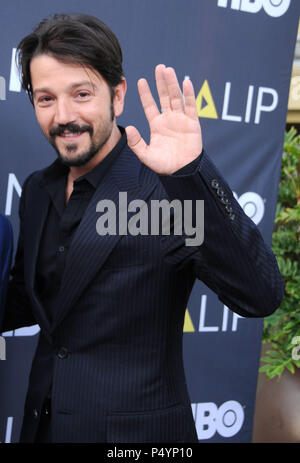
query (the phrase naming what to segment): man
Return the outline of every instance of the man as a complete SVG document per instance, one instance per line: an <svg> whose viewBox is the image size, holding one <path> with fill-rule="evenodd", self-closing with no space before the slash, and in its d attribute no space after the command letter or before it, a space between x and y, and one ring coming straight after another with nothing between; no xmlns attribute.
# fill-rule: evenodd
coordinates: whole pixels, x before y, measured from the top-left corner
<svg viewBox="0 0 300 463"><path fill-rule="evenodd" d="M0 213L0 326L1 326L3 310L4 309L8 278L10 267L12 253L13 247L13 233L11 225L7 218Z"/></svg>
<svg viewBox="0 0 300 463"><path fill-rule="evenodd" d="M218 294L221 301L240 315L260 318L271 313L280 305L283 291L282 282L275 259L255 226L236 202L228 186L204 151L192 83L184 80L182 95L174 70L159 64L154 72L162 111L158 110L145 78L138 81L139 94L151 131L150 145L146 144L135 127L120 128L115 120L123 111L126 86L122 68L122 52L117 39L108 27L96 18L84 15L73 17L57 15L41 22L34 32L20 41L19 51L23 88L27 91L43 133L56 150L58 158L50 167L32 174L25 182L20 203L20 237L8 295L4 326L6 330L39 323L41 332L31 371L21 436L22 442L196 442L197 438L185 381L182 357L182 336L185 308L195 279L199 278ZM202 244L187 246L185 231L168 235L163 233L102 233L104 212L112 205L121 206L120 193L126 193L127 203L139 199L141 207L163 200L170 201L205 200L205 238ZM197 225L197 208L193 207L191 224ZM123 211L115 218L120 226ZM175 231L174 214L170 226Z"/></svg>

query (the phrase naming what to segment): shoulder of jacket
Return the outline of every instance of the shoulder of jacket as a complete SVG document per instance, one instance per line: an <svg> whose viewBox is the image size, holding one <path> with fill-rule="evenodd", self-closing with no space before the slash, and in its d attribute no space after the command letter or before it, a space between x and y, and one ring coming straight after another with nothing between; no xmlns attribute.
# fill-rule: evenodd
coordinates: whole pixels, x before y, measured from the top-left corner
<svg viewBox="0 0 300 463"><path fill-rule="evenodd" d="M51 165L39 170L35 171L28 175L23 184L22 190L23 190L28 186L38 185L41 187L43 186L43 182L44 174L49 171L53 167L54 163L51 164Z"/></svg>

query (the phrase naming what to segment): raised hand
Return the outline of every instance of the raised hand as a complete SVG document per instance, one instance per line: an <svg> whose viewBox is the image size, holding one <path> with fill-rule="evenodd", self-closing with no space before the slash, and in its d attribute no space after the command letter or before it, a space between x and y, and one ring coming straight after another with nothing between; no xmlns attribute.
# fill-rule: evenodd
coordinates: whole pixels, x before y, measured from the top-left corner
<svg viewBox="0 0 300 463"><path fill-rule="evenodd" d="M139 79L138 84L139 95L150 127L150 142L148 146L137 129L130 125L126 129L128 144L141 161L158 174L171 174L198 157L202 150L202 136L197 111L193 86L191 80L184 80L183 85L183 97L174 69L161 64L155 68L156 83L161 107L161 113L158 109L146 79Z"/></svg>

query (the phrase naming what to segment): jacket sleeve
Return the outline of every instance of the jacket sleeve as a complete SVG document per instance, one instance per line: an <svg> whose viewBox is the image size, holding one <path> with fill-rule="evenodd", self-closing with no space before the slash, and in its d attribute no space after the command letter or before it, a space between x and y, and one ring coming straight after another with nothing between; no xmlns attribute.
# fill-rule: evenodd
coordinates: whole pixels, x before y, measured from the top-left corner
<svg viewBox="0 0 300 463"><path fill-rule="evenodd" d="M272 314L280 304L284 293L284 285L278 267L277 262L269 246L266 245L257 227L246 214L235 199L230 188L207 155L203 150L200 162L194 173L186 175L159 175L160 180L170 200L179 199L183 204L186 199L193 201L192 215L194 224L197 223L195 215L196 206L195 200L204 200L204 238L202 244L195 246L186 245L186 236L163 237L162 242L164 254L168 263L193 272L195 277L201 280L216 293L221 301L235 312L245 317L263 317Z"/></svg>
<svg viewBox="0 0 300 463"><path fill-rule="evenodd" d="M19 205L20 230L16 254L13 267L11 271L11 277L8 283L4 317L1 329L2 332L16 329L21 327L35 325L36 321L32 313L30 300L26 291L24 279L24 242L23 244L24 232L25 202L26 188L30 178L28 177L23 186L23 187Z"/></svg>

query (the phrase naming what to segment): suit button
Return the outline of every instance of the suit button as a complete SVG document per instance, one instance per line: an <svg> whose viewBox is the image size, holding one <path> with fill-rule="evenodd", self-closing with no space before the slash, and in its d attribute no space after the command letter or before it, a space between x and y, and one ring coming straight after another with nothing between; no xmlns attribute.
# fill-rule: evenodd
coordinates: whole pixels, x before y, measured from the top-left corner
<svg viewBox="0 0 300 463"><path fill-rule="evenodd" d="M217 180L215 179L214 178L211 182L211 184L212 188L217 189L219 188L219 184Z"/></svg>
<svg viewBox="0 0 300 463"><path fill-rule="evenodd" d="M34 409L33 412L34 418L38 418L38 416L39 414L37 409Z"/></svg>
<svg viewBox="0 0 300 463"><path fill-rule="evenodd" d="M225 196L225 195L224 191L220 188L218 188L217 191L217 195L221 198Z"/></svg>
<svg viewBox="0 0 300 463"><path fill-rule="evenodd" d="M235 218L235 214L234 213L230 213L229 218L233 221Z"/></svg>
<svg viewBox="0 0 300 463"><path fill-rule="evenodd" d="M233 208L229 205L228 204L225 208L228 213L232 213L233 212Z"/></svg>
<svg viewBox="0 0 300 463"><path fill-rule="evenodd" d="M66 347L62 347L58 350L57 355L57 356L59 359L63 359L67 357L68 355L68 349Z"/></svg>
<svg viewBox="0 0 300 463"><path fill-rule="evenodd" d="M223 204L227 205L228 204L229 206L230 202L229 199L224 196L225 197L223 197L220 199Z"/></svg>

